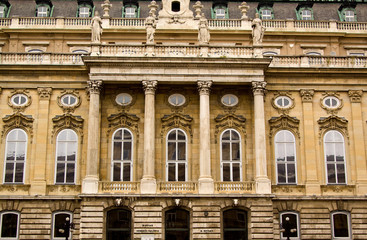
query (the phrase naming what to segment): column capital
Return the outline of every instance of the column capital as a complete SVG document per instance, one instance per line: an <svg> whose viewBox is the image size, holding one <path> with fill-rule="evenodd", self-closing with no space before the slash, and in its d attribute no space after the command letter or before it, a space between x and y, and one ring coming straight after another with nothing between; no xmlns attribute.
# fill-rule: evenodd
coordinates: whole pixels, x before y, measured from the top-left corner
<svg viewBox="0 0 367 240"><path fill-rule="evenodd" d="M101 92L103 82L100 80L90 80L88 81L87 81L89 93L98 94L100 94L100 90Z"/></svg>
<svg viewBox="0 0 367 240"><path fill-rule="evenodd" d="M50 87L41 87L37 88L37 89L39 96L40 100L49 100L52 93L52 88Z"/></svg>
<svg viewBox="0 0 367 240"><path fill-rule="evenodd" d="M198 86L198 90L200 95L209 95L211 89L212 81L210 80L198 80L197 82Z"/></svg>
<svg viewBox="0 0 367 240"><path fill-rule="evenodd" d="M350 90L349 89L348 94L352 103L361 103L361 99L363 94L363 91L361 90Z"/></svg>
<svg viewBox="0 0 367 240"><path fill-rule="evenodd" d="M314 90L312 89L301 89L300 91L300 95L302 99L302 102L312 102L312 101L314 94Z"/></svg>
<svg viewBox="0 0 367 240"><path fill-rule="evenodd" d="M145 90L145 94L152 94L154 95L157 88L157 81L155 80L144 80L142 81L144 92Z"/></svg>
<svg viewBox="0 0 367 240"><path fill-rule="evenodd" d="M267 83L264 81L256 81L252 82L252 90L254 95L264 95L266 90L265 88L266 88Z"/></svg>

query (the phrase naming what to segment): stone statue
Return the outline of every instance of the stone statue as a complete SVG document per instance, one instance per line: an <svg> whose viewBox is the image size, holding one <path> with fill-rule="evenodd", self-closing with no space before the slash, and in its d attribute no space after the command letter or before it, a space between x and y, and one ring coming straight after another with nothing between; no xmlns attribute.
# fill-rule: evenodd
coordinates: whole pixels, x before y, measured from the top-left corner
<svg viewBox="0 0 367 240"><path fill-rule="evenodd" d="M99 15L99 12L97 11L96 10L95 15L92 19L91 24L92 33L91 38L92 43L100 43L101 39L102 31L103 33L102 25L102 21Z"/></svg>
<svg viewBox="0 0 367 240"><path fill-rule="evenodd" d="M253 45L261 45L263 38L265 30L265 27L262 26L262 21L259 17L259 15L257 12L255 15L255 19L253 19L252 24L252 29Z"/></svg>
<svg viewBox="0 0 367 240"><path fill-rule="evenodd" d="M151 12L150 10L149 15L146 19L145 23L146 27L146 34L147 41L146 39L147 44L151 44L154 43L154 38L156 26L156 21L152 11Z"/></svg>
<svg viewBox="0 0 367 240"><path fill-rule="evenodd" d="M203 12L199 21L199 27L198 38L199 44L209 44L210 39L210 35L208 26L208 22L204 15L204 13Z"/></svg>

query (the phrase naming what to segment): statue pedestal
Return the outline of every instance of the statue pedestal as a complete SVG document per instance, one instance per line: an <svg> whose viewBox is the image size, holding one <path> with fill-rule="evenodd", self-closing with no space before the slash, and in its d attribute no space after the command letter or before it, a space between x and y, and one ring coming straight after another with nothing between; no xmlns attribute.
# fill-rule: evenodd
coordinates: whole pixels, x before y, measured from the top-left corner
<svg viewBox="0 0 367 240"><path fill-rule="evenodd" d="M91 56L99 56L100 54L100 47L101 43L92 43L91 46Z"/></svg>

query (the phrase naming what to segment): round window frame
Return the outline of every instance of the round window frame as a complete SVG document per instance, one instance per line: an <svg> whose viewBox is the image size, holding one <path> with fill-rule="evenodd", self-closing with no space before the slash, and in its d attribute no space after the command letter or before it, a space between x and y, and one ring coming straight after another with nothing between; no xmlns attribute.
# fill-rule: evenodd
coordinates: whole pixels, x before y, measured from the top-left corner
<svg viewBox="0 0 367 240"><path fill-rule="evenodd" d="M26 106L29 101L29 97L26 95L22 93L17 93L13 95L10 100L12 102L10 103L17 107L22 107ZM15 98L19 96L23 96L26 100L23 104L19 104L14 101Z"/></svg>
<svg viewBox="0 0 367 240"><path fill-rule="evenodd" d="M170 94L167 99L168 104L174 107L180 107L186 104L187 101L185 96L183 94L177 93L172 93L174 94ZM180 104L178 104L172 103L171 98L172 97L174 96L179 96L183 98L183 102Z"/></svg>
<svg viewBox="0 0 367 240"><path fill-rule="evenodd" d="M61 96L60 102L63 106L68 107L72 107L76 106L79 102L79 98L76 96L72 94L63 94L65 95ZM67 104L63 102L65 101L62 101L67 97L71 97L75 98L75 103L71 104Z"/></svg>
<svg viewBox="0 0 367 240"><path fill-rule="evenodd" d="M274 104L277 108L282 109L287 109L291 108L293 104L293 100L291 98L287 96L281 95L282 96L277 96L274 100ZM277 103L278 100L282 98L285 99L286 99L290 102L289 103L287 106L282 106Z"/></svg>
<svg viewBox="0 0 367 240"><path fill-rule="evenodd" d="M226 107L234 107L238 105L239 103L239 99L236 95L231 93L226 93L228 94L224 94L220 99L221 104ZM236 100L237 101L233 104L227 104L222 100L227 96L233 96Z"/></svg>
<svg viewBox="0 0 367 240"><path fill-rule="evenodd" d="M341 100L338 98L334 96L326 96L326 97L322 99L322 104L325 108L330 109L338 109L341 105ZM337 103L336 106L328 106L326 103L326 102L329 98L331 101L329 102L332 102L332 99L335 99Z"/></svg>
<svg viewBox="0 0 367 240"><path fill-rule="evenodd" d="M133 97L130 93L124 92L117 94L115 98L115 102L118 106L122 106L123 107L131 105L133 102ZM127 103L122 103L116 100L120 97L118 96L122 96L123 95L128 96L130 97L130 101Z"/></svg>

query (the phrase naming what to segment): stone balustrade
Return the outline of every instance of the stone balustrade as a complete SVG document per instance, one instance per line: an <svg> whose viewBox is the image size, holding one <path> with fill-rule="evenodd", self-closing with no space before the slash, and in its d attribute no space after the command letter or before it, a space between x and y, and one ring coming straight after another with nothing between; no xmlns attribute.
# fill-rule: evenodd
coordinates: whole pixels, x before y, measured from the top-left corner
<svg viewBox="0 0 367 240"><path fill-rule="evenodd" d="M0 64L5 64L12 65L16 64L27 65L83 65L82 56L84 54L66 53L0 53Z"/></svg>
<svg viewBox="0 0 367 240"><path fill-rule="evenodd" d="M115 193L140 193L140 182L102 182L101 186L101 190L102 192Z"/></svg>
<svg viewBox="0 0 367 240"><path fill-rule="evenodd" d="M157 188L158 186L158 193L197 193L198 188L196 182L159 182Z"/></svg>
<svg viewBox="0 0 367 240"><path fill-rule="evenodd" d="M255 188L254 187L254 182L215 182L214 185L216 194L217 193L254 193Z"/></svg>
<svg viewBox="0 0 367 240"><path fill-rule="evenodd" d="M321 67L330 68L365 68L367 65L367 57L361 56L302 56L273 56L272 63L271 61L270 67L278 67L283 68L290 67L300 67L298 68L306 67L304 68L314 67L323 68Z"/></svg>
<svg viewBox="0 0 367 240"><path fill-rule="evenodd" d="M299 32L326 32L354 32L367 31L367 22L338 22L333 20L329 21L317 21L311 20L307 21L303 20L291 20L263 20L263 24L266 28L268 32L274 32L278 31L285 32L292 32L296 30ZM25 17L14 17L10 19L4 18L0 20L0 27L13 29L34 28L70 29L90 29L91 18L85 18L71 17L65 18L61 17L51 18ZM251 20L229 19L209 19L208 22L210 30L244 30L251 31ZM103 19L103 29L116 29L121 28L132 29L130 28L145 30L145 18L112 18L110 19Z"/></svg>

